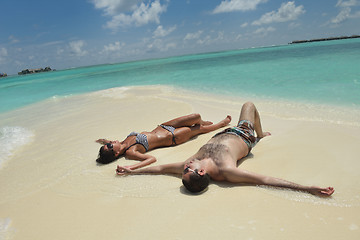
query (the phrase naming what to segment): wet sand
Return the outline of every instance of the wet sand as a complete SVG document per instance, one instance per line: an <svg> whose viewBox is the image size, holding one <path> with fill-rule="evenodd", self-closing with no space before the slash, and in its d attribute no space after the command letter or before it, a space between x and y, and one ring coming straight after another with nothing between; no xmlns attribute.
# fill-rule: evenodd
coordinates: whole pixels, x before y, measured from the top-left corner
<svg viewBox="0 0 360 240"><path fill-rule="evenodd" d="M191 93L165 86L152 86L114 89L83 95L64 98L55 98L0 116L0 126L21 126L34 133L30 143L15 149L12 156L3 163L0 170L0 239L183 239L194 238L223 239L237 238L248 239L358 239L360 235L360 189L358 182L360 175L360 140L359 111L325 106L305 105L287 102L274 102L257 99L246 99ZM257 106L261 116L263 129L271 132L272 136L264 139L253 149L252 154L238 167L306 185L333 186L336 190L332 198L324 199L304 193L266 187L240 186L224 183L212 183L204 194L192 195L185 191L179 178L172 176L157 176L141 175L121 177L115 175L115 166L132 164L136 162L122 158L108 165L97 165L95 161L100 145L94 142L97 138L124 139L130 131L152 130L156 125L176 117L198 111L205 120L219 121L229 114L234 118L230 125L236 125L242 103L252 100ZM215 133L207 133L179 146L153 150L148 153L157 157L157 164L184 161L210 139Z"/></svg>

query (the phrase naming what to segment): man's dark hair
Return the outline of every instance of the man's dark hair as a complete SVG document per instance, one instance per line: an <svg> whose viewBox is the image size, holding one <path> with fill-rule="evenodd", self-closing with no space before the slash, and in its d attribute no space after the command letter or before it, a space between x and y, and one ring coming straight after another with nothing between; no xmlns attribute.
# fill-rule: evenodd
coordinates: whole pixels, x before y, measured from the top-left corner
<svg viewBox="0 0 360 240"><path fill-rule="evenodd" d="M182 179L182 182L186 189L193 193L197 193L202 191L207 188L210 182L210 177L207 173L204 175L200 175L196 173L194 173L190 175L189 181Z"/></svg>
<svg viewBox="0 0 360 240"><path fill-rule="evenodd" d="M104 150L104 146L102 146L99 151L99 154L97 159L95 160L99 163L103 164L107 164L114 161L115 159L116 161L116 158L114 153L111 149L111 151L106 151Z"/></svg>

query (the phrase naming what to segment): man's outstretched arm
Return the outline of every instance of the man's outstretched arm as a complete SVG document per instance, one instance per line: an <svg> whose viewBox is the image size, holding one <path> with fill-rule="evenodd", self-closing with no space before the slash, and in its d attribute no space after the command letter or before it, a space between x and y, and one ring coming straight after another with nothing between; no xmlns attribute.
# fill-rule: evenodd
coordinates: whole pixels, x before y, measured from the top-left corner
<svg viewBox="0 0 360 240"><path fill-rule="evenodd" d="M281 179L250 172L242 169L236 168L231 168L223 171L224 176L227 181L234 183L243 183L248 184L263 185L290 189L307 192L317 196L326 197L330 196L334 193L334 189L331 187L324 188L313 186L305 186L291 182Z"/></svg>
<svg viewBox="0 0 360 240"><path fill-rule="evenodd" d="M117 166L117 167L116 171L118 175L122 175L141 174L160 174L158 175L165 174L181 174L183 170L184 163L183 162L179 162L177 163L173 163L155 166L148 167L144 168L141 168L133 170L129 167L123 166Z"/></svg>

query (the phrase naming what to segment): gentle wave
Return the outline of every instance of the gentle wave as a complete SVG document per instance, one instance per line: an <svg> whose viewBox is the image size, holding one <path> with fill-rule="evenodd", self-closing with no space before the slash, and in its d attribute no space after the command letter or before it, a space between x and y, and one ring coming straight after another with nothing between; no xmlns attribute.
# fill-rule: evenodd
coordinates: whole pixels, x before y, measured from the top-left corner
<svg viewBox="0 0 360 240"><path fill-rule="evenodd" d="M17 126L6 126L0 129L0 147L1 145L0 154L0 168L1 168L5 161L9 159L14 153L14 151L20 147L30 143L34 135L33 132L25 128Z"/></svg>

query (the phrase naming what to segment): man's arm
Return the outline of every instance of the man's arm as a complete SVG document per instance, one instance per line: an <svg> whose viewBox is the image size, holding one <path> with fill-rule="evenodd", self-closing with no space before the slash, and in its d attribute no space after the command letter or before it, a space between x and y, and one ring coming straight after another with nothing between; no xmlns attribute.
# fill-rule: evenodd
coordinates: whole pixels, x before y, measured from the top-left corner
<svg viewBox="0 0 360 240"><path fill-rule="evenodd" d="M223 173L225 180L234 183L242 183L259 185L263 185L290 189L307 192L317 196L326 197L332 195L334 191L333 187L323 188L312 186L305 186L291 182L281 179L250 172L242 169L236 168L223 169Z"/></svg>
<svg viewBox="0 0 360 240"><path fill-rule="evenodd" d="M155 166L154 166L132 170L132 169L128 167L118 166L116 170L116 171L118 175L147 174L159 174L157 175L166 174L181 174L183 170L184 163L183 162L179 162L177 163L173 163Z"/></svg>

